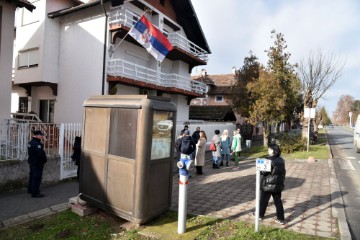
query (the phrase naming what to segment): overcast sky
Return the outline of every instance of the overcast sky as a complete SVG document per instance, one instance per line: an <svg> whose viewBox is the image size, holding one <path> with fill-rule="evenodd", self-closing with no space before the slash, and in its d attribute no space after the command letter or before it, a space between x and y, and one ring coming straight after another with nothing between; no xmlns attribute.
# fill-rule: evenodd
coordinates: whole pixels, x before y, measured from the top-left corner
<svg viewBox="0 0 360 240"><path fill-rule="evenodd" d="M193 74L200 73L201 69L205 68L209 74L229 74L234 65L238 70L242 65L244 57L248 56L251 49L262 64L266 64L268 59L264 51L273 46L274 40L270 38L272 29L284 35L288 47L286 51L292 54L289 62L296 63L307 58L310 52L320 50L327 54L334 53L338 55L341 61L346 61L343 75L330 90L326 93L324 98L320 101L320 105L325 107L330 117L335 109L340 96L344 94L351 95L356 99L360 100L360 0L354 0L224 0L220 1L198 0L191 0L212 53L206 66L199 66L193 69Z"/></svg>

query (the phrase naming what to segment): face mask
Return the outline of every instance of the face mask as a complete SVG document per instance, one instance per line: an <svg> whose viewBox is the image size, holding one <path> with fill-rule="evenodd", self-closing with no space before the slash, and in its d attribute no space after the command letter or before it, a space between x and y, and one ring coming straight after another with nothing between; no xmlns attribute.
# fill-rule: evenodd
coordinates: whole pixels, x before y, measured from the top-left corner
<svg viewBox="0 0 360 240"><path fill-rule="evenodd" d="M268 152L269 156L273 156L274 151L272 150L274 149L268 148Z"/></svg>

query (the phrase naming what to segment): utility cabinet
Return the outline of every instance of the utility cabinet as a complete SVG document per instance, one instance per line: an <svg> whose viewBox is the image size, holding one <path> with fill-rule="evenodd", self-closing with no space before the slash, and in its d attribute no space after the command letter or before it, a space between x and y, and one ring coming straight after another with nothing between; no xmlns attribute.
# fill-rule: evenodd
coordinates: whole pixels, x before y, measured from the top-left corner
<svg viewBox="0 0 360 240"><path fill-rule="evenodd" d="M95 96L88 99L84 102L82 150L80 173L80 188L81 198L95 206L134 223L142 224L168 210L171 205L172 179L172 170L174 158L174 150L176 115L176 106L169 99L142 95L129 95L121 96L113 95L111 96Z"/></svg>

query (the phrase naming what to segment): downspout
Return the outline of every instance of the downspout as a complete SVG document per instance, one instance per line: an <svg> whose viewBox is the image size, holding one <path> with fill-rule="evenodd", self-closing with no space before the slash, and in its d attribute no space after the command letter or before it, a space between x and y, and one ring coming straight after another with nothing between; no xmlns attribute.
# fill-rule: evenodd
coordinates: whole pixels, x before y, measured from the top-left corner
<svg viewBox="0 0 360 240"><path fill-rule="evenodd" d="M108 27L107 29L108 23L108 16L105 8L103 2L103 0L101 0L101 5L102 5L105 17L105 25L104 30L105 28L104 37L104 42L103 59L103 69L102 86L102 95L105 95L105 90L106 72L106 55L107 51Z"/></svg>

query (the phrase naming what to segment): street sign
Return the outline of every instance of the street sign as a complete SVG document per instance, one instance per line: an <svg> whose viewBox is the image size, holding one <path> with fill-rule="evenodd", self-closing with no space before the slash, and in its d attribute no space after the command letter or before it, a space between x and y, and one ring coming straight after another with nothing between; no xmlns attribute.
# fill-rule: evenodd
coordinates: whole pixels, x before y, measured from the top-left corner
<svg viewBox="0 0 360 240"><path fill-rule="evenodd" d="M315 118L315 108L304 108L304 117L307 118Z"/></svg>
<svg viewBox="0 0 360 240"><path fill-rule="evenodd" d="M256 170L258 170L266 172L271 172L271 160L266 159L262 159L258 158L257 160L256 158Z"/></svg>

